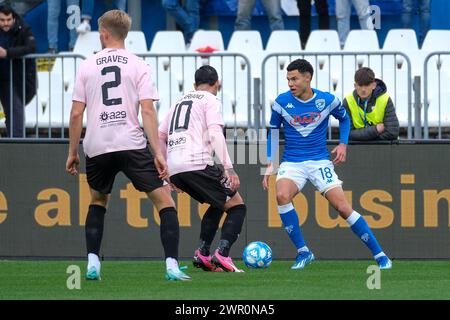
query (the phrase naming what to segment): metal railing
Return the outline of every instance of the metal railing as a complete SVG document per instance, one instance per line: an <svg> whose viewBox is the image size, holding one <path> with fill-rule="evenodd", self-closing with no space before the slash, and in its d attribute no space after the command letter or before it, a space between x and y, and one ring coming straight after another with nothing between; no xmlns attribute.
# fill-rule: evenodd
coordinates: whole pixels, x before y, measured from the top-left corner
<svg viewBox="0 0 450 320"><path fill-rule="evenodd" d="M226 53L158 54L147 53L139 55L151 66L153 79L160 95L160 100L155 104L160 121L173 103L181 97L183 93L193 90L194 78L195 71L202 65L209 64L215 67L218 72L221 86L217 96L222 101L222 112L226 126L234 128L234 135L238 127L250 128L252 124L252 113L251 64L248 58L242 54ZM75 83L77 66L85 57L78 54L35 54L25 56L21 59L24 66L27 60L32 59L39 62L36 79L38 88L35 97L26 105L24 113L24 124L20 134L12 138L67 138L73 89ZM14 116L8 116L8 127L13 130ZM25 97L25 80L22 90ZM11 83L10 88L11 93L15 89ZM21 77L25 79L25 68ZM14 108L11 100L10 111ZM86 117L83 124L86 125Z"/></svg>
<svg viewBox="0 0 450 320"><path fill-rule="evenodd" d="M261 123L264 128L268 122L268 116L267 112L278 94L289 90L286 78L286 66L293 60L300 58L306 59L313 65L314 73L311 86L323 91L329 91L342 100L345 96L353 91L354 77L355 71L364 66L372 67L377 77L387 82L387 90L393 101L397 111L403 110L402 116L407 116L407 133L408 139L412 139L412 113L411 94L412 90L411 79L411 63L409 58L405 53L386 51L370 52L309 52L273 53L266 56L262 63L262 116ZM400 90L396 89L400 84L403 89L403 101L399 101ZM277 93L268 98L268 92ZM329 136L331 139L331 126L329 126ZM392 77L387 80L389 72ZM267 66L272 62L271 69ZM400 71L403 78L400 79ZM280 87L281 82L284 89ZM270 81L270 86L266 85ZM336 121L332 125L336 126Z"/></svg>
<svg viewBox="0 0 450 320"><path fill-rule="evenodd" d="M158 113L168 111L168 108L184 93L193 90L194 78L195 71L203 65L208 64L212 66L217 70L221 86L217 96L221 100L223 117L226 125L234 128L235 132L238 127L245 127L249 128L253 126L251 107L252 103L251 76L251 63L245 55L237 53L191 53L179 54L148 53L137 55L141 57L148 63L153 71L154 81L159 92L161 100L156 104Z"/></svg>
<svg viewBox="0 0 450 320"><path fill-rule="evenodd" d="M438 139L442 139L442 126L443 128L442 113L445 110L449 110L450 98L450 87L447 89L448 97L447 95L448 100L442 102L442 91L441 93L442 76L447 77L446 80L450 80L450 67L446 67L449 73L447 74L443 71L444 61L443 56L446 56L446 64L450 64L450 51L439 51L437 52L433 52L427 55L424 61L423 75L424 81L424 97L423 101L424 109L424 138L429 140L429 130L430 126L429 115L429 110L435 96L431 98L429 91L430 89L437 89L437 110L438 114L437 121ZM437 57L435 65L437 70L437 86L430 85L429 69L429 63L433 57ZM450 126L450 111L446 111L449 118L445 124ZM450 86L450 81L446 84Z"/></svg>
<svg viewBox="0 0 450 320"><path fill-rule="evenodd" d="M450 98L450 86L448 92L444 86L450 79L450 73L446 73L450 52L444 51L430 53L425 59L423 67L423 90L420 89L420 78L412 85L411 62L408 56L401 52L308 52L274 53L267 55L262 62L262 79L251 79L251 61L243 54L233 53L139 54L152 68L154 80L162 99L156 104L160 119L175 101L185 92L189 91L193 84L195 70L203 64L210 64L217 69L222 85L217 97L222 101L224 119L229 128L234 128L235 135L237 128L265 128L269 116L268 111L277 95L288 90L285 69L289 62L297 58L305 58L311 62L315 70L312 82L312 86L324 91L329 91L341 99L353 90L353 76L356 69L365 65L373 68L377 77L383 79L387 84L387 89L393 101L402 127L407 127L407 138L412 139L414 130L416 139L421 137L420 133L423 126L425 140L430 138L430 127L437 127L437 138L442 139L443 129L450 123L450 119L444 118L444 114L450 117L447 106ZM78 54L34 54L23 57L21 75L14 73L12 60L9 67L10 79L16 76L26 79L26 63L29 58L39 62L36 82L38 87L35 97L27 104L23 115L24 122L15 138L27 137L32 139L47 138L67 139L73 87L78 64L86 57ZM8 90L11 97L15 96L20 101L24 101L26 94L26 81L22 81L22 88L16 88L11 80ZM15 100L10 98L9 105L7 126L12 134L15 121L13 111ZM416 102L412 103L412 91L415 86ZM48 63L47 71L41 69L43 61ZM421 104L423 100L423 122L421 123ZM332 128L337 122L332 122L329 131L330 138ZM432 68L435 59L436 70ZM419 99L422 92L424 99ZM432 111L433 119L429 118Z"/></svg>

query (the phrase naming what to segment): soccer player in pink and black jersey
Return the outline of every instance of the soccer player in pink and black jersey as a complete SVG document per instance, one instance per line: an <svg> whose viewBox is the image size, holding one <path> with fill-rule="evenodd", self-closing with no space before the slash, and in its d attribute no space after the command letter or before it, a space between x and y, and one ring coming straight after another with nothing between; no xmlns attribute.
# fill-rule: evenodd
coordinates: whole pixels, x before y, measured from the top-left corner
<svg viewBox="0 0 450 320"><path fill-rule="evenodd" d="M237 191L240 185L239 177L235 172L228 153L223 131L224 123L220 112L221 106L220 102L216 96L220 85L217 72L213 67L205 65L198 69L195 74L195 90L186 94L171 108L159 127L159 135L161 143L161 149L166 150L170 179L171 183L201 203L211 204L202 218L199 248L195 251L194 260L194 265L206 271L244 272L235 266L229 254L231 247L240 234L246 213L246 207L240 195ZM219 225L220 220L224 211L228 213L222 228L222 233L218 248L211 256L210 247ZM223 170L215 164L212 155L214 151L224 168Z"/></svg>
<svg viewBox="0 0 450 320"><path fill-rule="evenodd" d="M98 21L101 42L103 50L85 60L79 68L74 91L70 122L70 141L69 152L65 168L72 176L77 174L79 165L78 148L82 130L84 110L87 110L87 127L83 145L86 158L86 174L91 193L91 200L85 226L88 263L86 279L100 280L100 268L99 253L103 231L105 214L116 174L121 171L130 179L137 190L146 192L159 212L161 220L160 226L161 238L166 258L166 279L171 280L187 280L191 278L179 269L178 260L179 224L174 202L170 193L170 186L162 180L168 178L167 164L159 145L157 117L153 102L159 99L148 65L141 59L125 50L124 41L131 26L131 19L124 11L114 10L105 13ZM154 155L149 152L146 139L138 120L139 107L140 105L144 129Z"/></svg>

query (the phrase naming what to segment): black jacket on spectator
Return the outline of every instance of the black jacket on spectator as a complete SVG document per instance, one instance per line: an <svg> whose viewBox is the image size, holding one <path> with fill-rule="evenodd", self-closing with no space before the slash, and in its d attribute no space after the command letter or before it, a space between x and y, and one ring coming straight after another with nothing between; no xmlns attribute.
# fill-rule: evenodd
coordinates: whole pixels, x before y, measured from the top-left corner
<svg viewBox="0 0 450 320"><path fill-rule="evenodd" d="M355 129L352 120L351 123L351 128L349 140L361 141L378 140L396 140L399 135L399 123L394 106L390 96L386 107L383 122L386 129L380 135L376 129L376 125L363 128ZM366 112L370 113L375 105L376 99L387 91L385 83L379 79L375 79L377 85L369 99ZM346 98L343 102L343 104L351 118L351 115ZM358 102L358 96L356 90L354 90L353 95ZM364 104L361 100L359 107L364 110Z"/></svg>
<svg viewBox="0 0 450 320"><path fill-rule="evenodd" d="M22 18L13 12L15 23L12 29L6 33L2 33L8 37L7 54L6 60L8 63L3 63L0 72L0 82L10 82L10 70L9 63L12 59L13 67L13 82L15 90L19 90L19 96L22 97L22 89L24 76L23 67L23 62L21 58L25 55L36 52L36 48L35 39L30 27L26 25ZM26 59L25 66L26 94L25 104L29 103L36 93L36 64L34 59Z"/></svg>

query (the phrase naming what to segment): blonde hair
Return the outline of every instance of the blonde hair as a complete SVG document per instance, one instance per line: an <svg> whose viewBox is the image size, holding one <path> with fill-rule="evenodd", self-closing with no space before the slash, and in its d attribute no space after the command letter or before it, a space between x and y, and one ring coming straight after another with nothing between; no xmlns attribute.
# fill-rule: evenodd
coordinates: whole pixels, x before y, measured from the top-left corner
<svg viewBox="0 0 450 320"><path fill-rule="evenodd" d="M129 31L131 27L131 20L130 16L126 13L120 10L111 10L104 13L98 20L98 24L99 28L103 28L107 30L111 33L112 37L118 40L123 40L126 38Z"/></svg>

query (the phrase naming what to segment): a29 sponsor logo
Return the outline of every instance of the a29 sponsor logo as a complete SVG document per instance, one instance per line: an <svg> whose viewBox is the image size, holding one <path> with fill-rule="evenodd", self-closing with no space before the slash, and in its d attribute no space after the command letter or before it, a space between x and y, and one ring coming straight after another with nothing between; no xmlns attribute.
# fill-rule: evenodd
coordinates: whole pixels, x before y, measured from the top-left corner
<svg viewBox="0 0 450 320"><path fill-rule="evenodd" d="M321 114L317 112L307 112L300 115L294 115L290 121L291 126L292 125L306 125L318 122L321 117Z"/></svg>
<svg viewBox="0 0 450 320"><path fill-rule="evenodd" d="M173 139L169 139L168 142L168 146L171 147L178 146L186 143L186 137L179 137L181 138Z"/></svg>
<svg viewBox="0 0 450 320"><path fill-rule="evenodd" d="M125 119L127 116L126 111L114 111L110 112L102 112L100 115L100 120L103 122L111 121L112 120Z"/></svg>

